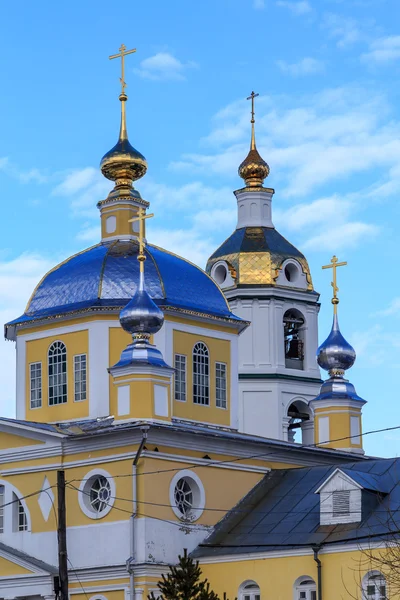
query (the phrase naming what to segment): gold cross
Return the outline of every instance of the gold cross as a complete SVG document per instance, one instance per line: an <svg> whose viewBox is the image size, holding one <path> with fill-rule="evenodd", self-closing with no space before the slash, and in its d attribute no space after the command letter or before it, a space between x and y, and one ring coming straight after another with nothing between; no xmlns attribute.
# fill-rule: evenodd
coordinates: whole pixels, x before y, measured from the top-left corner
<svg viewBox="0 0 400 600"><path fill-rule="evenodd" d="M109 59L121 58L121 75L120 79L121 85L121 94L125 96L125 90L126 84L124 80L125 65L124 60L126 55L137 52L136 51L136 49L128 50L126 50L126 47L123 43L119 49L119 54L117 54L109 56Z"/></svg>
<svg viewBox="0 0 400 600"><path fill-rule="evenodd" d="M154 214L146 214L144 208L139 208L138 216L129 220L130 224L134 222L139 221L139 252L138 259L140 262L140 271L144 273L144 262L145 258L144 251L145 246L144 235L144 222L145 220L154 216Z"/></svg>
<svg viewBox="0 0 400 600"><path fill-rule="evenodd" d="M347 265L347 262L338 262L338 258L334 255L331 260L331 264L329 265L322 266L322 270L323 269L333 268L333 280L331 283L333 290L333 297L331 301L334 306L334 314L337 314L337 305L339 302L337 295L339 289L337 285L337 275L336 271L338 267Z"/></svg>
<svg viewBox="0 0 400 600"><path fill-rule="evenodd" d="M251 99L252 103L251 115L252 115L251 123L253 123L255 122L254 115L255 117L254 104L254 99L259 96L259 94L252 91L250 96L246 99L249 100Z"/></svg>

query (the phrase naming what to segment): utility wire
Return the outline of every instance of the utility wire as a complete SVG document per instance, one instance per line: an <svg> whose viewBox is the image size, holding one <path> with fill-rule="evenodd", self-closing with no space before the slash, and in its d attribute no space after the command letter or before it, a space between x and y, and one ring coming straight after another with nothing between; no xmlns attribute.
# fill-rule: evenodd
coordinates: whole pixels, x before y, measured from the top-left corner
<svg viewBox="0 0 400 600"><path fill-rule="evenodd" d="M372 430L360 434L342 437L322 442L305 445L300 445L294 447L300 450L310 448L314 448L324 445L366 436L368 435L386 432L400 429L400 425L374 430ZM184 468L189 468L193 469L198 468L203 468L217 466L223 464L229 464L246 460L277 455L278 451L270 451L236 458L234 459L226 459L218 461L211 461L203 465L196 464L188 465ZM136 476L141 476L152 475L171 472L178 472L183 468L177 467L175 468L171 468L145 472L137 473ZM132 477L132 473L114 475L115 478ZM85 478L69 480L67 483L72 483L84 481L87 479ZM326 448L329 450L334 450L330 448ZM170 458L173 462L173 457Z"/></svg>

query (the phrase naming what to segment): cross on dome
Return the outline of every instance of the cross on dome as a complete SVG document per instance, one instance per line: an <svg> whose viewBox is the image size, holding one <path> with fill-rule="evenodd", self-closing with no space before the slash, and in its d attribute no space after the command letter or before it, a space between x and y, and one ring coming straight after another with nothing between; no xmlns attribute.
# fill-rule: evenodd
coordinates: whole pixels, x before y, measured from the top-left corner
<svg viewBox="0 0 400 600"><path fill-rule="evenodd" d="M339 302L339 298L337 297L337 293L339 289L337 285L337 268L342 266L346 266L348 262L338 262L338 258L334 255L331 260L329 265L322 266L322 269L332 268L333 272L333 280L331 283L333 290L333 296L331 301L334 307L334 314L337 314L337 306Z"/></svg>

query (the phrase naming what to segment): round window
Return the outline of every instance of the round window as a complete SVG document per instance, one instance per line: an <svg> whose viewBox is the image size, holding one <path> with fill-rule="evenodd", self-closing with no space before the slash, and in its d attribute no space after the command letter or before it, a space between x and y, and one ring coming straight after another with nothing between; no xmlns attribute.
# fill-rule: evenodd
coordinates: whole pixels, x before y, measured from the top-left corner
<svg viewBox="0 0 400 600"><path fill-rule="evenodd" d="M86 515L93 519L104 517L111 509L114 502L115 492L115 485L110 475L106 472L102 470L98 470L89 473L82 482L80 488L79 501L81 508Z"/></svg>
<svg viewBox="0 0 400 600"><path fill-rule="evenodd" d="M173 478L170 485L170 501L172 510L178 518L184 521L195 521L200 517L204 509L205 503L205 495L204 488L200 479L194 472L187 470L183 470L176 474Z"/></svg>

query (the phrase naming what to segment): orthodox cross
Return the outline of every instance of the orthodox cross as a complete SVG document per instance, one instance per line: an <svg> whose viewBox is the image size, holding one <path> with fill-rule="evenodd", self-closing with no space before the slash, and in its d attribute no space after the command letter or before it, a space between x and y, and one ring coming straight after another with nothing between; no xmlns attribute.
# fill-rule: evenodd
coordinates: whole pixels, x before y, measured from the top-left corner
<svg viewBox="0 0 400 600"><path fill-rule="evenodd" d="M145 246L144 235L144 222L145 220L154 216L154 214L146 214L144 208L139 208L138 216L129 220L130 224L134 222L139 221L139 252L138 259L140 262L140 271L144 273L144 263L145 257L144 250Z"/></svg>
<svg viewBox="0 0 400 600"><path fill-rule="evenodd" d="M333 280L331 283L333 290L333 297L331 301L334 306L334 314L337 314L337 305L339 302L337 295L339 289L337 285L337 275L336 271L338 267L345 266L347 265L347 262L338 262L338 258L334 255L331 260L331 264L323 266L322 265L322 269L333 268Z"/></svg>
<svg viewBox="0 0 400 600"><path fill-rule="evenodd" d="M117 54L109 56L109 59L121 58L121 75L120 79L121 85L121 94L125 96L125 90L126 84L124 78L125 67L125 63L124 60L126 55L137 52L136 51L136 49L128 50L126 50L126 47L123 43L119 49L119 54Z"/></svg>
<svg viewBox="0 0 400 600"><path fill-rule="evenodd" d="M254 99L259 96L259 93L255 93L253 90L250 95L247 99L248 100L250 100L251 98L252 104L251 114L252 116L251 123L254 123L255 121L254 117L255 113L254 108Z"/></svg>

